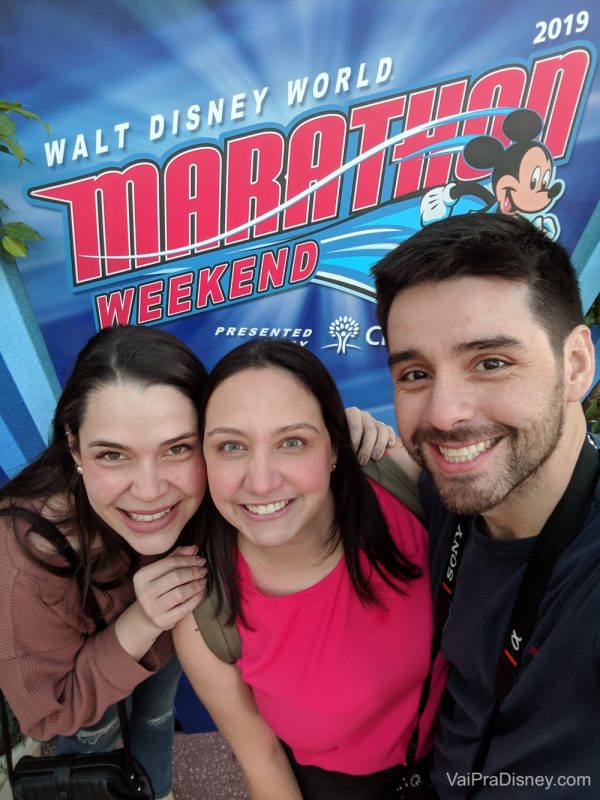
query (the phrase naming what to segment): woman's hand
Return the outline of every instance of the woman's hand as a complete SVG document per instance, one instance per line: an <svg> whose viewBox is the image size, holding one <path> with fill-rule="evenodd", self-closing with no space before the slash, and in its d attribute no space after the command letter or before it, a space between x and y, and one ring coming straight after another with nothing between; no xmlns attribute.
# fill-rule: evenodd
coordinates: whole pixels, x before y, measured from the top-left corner
<svg viewBox="0 0 600 800"><path fill-rule="evenodd" d="M379 460L384 454L388 447L393 447L396 441L396 434L392 427L382 422L376 420L367 412L355 407L350 407L345 409L353 446L356 450L359 463L364 466L370 459Z"/></svg>
<svg viewBox="0 0 600 800"><path fill-rule="evenodd" d="M141 659L162 632L170 629L193 610L203 597L206 586L206 571L205 560L196 555L197 550L195 546L177 547L171 554L139 569L133 577L136 601L120 615L116 623L117 637L123 648L137 660Z"/></svg>
<svg viewBox="0 0 600 800"><path fill-rule="evenodd" d="M176 623L193 610L200 601L205 591L207 570L204 559L196 555L197 550L195 546L177 547L170 555L141 568L135 573L133 580L136 597L138 602L149 621L162 631L171 629Z"/></svg>

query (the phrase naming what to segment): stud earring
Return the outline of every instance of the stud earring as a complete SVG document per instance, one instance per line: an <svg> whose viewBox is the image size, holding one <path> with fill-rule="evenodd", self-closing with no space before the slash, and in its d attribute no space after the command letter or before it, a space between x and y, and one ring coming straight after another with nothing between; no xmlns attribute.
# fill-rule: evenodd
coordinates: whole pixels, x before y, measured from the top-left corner
<svg viewBox="0 0 600 800"><path fill-rule="evenodd" d="M337 463L335 462L331 464L331 471L334 471L337 465Z"/></svg>
<svg viewBox="0 0 600 800"><path fill-rule="evenodd" d="M76 464L76 472L80 475L84 474L83 473L83 470L80 464Z"/></svg>

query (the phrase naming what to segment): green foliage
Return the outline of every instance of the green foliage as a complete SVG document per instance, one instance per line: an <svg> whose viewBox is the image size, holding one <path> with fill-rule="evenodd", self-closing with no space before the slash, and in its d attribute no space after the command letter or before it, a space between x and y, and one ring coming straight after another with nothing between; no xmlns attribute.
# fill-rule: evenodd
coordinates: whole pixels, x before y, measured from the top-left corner
<svg viewBox="0 0 600 800"><path fill-rule="evenodd" d="M31 164L17 138L17 125L13 116L20 117L40 123L49 134L51 128L33 112L23 107L22 103L0 100L0 152L16 158L20 166L26 162ZM0 223L0 256L15 256L22 257L28 255L27 241L39 240L43 238L39 233L29 226L21 222L11 222L4 224ZM0 210L9 210L8 206L0 197Z"/></svg>
<svg viewBox="0 0 600 800"><path fill-rule="evenodd" d="M17 721L9 706L7 709L9 725L10 740L13 748L24 740L25 736L21 731ZM4 755L4 747L1 734L0 737L0 755ZM0 735L1 733L1 722L0 724Z"/></svg>
<svg viewBox="0 0 600 800"><path fill-rule="evenodd" d="M600 293L587 313L585 319L586 324L590 326L594 324L600 324Z"/></svg>
<svg viewBox="0 0 600 800"><path fill-rule="evenodd" d="M585 401L584 408L589 430L593 433L600 433L600 383L598 383Z"/></svg>
<svg viewBox="0 0 600 800"><path fill-rule="evenodd" d="M584 409L586 417L588 421L588 429L593 433L600 433L600 382L590 392L584 404ZM585 316L585 321L588 326L596 325L600 325L600 293Z"/></svg>

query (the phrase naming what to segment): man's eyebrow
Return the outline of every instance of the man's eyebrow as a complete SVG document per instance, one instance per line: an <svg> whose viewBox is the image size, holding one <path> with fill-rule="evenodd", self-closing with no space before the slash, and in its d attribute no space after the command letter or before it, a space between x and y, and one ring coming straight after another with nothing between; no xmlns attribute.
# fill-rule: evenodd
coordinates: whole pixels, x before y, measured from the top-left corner
<svg viewBox="0 0 600 800"><path fill-rule="evenodd" d="M502 335L483 339L479 339L466 342L455 345L453 349L457 354L467 353L473 351L481 351L503 349L522 349L526 346L524 342L515 338ZM410 349L395 353L391 353L388 358L388 368L398 364L413 360L418 360L424 358L418 350Z"/></svg>
<svg viewBox="0 0 600 800"><path fill-rule="evenodd" d="M477 351L503 349L523 349L525 345L524 341L511 337L500 335L502 336L491 337L483 339L474 340L456 345L454 349L458 354L473 351Z"/></svg>
<svg viewBox="0 0 600 800"><path fill-rule="evenodd" d="M387 360L390 368L393 366L407 361L416 359L420 357L419 351L414 350L407 350L396 353L390 353Z"/></svg>

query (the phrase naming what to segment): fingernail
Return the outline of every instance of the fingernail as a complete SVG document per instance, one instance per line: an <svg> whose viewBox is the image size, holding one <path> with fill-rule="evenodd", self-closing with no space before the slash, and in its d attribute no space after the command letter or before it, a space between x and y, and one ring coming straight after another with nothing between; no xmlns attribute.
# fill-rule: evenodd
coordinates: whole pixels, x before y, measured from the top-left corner
<svg viewBox="0 0 600 800"><path fill-rule="evenodd" d="M369 457L364 455L359 455L358 459L359 463L361 466L365 466L368 462L369 461Z"/></svg>
<svg viewBox="0 0 600 800"><path fill-rule="evenodd" d="M379 449L375 449L374 451L373 449L372 456L371 454L372 459L377 460L381 458L382 457L382 453Z"/></svg>

